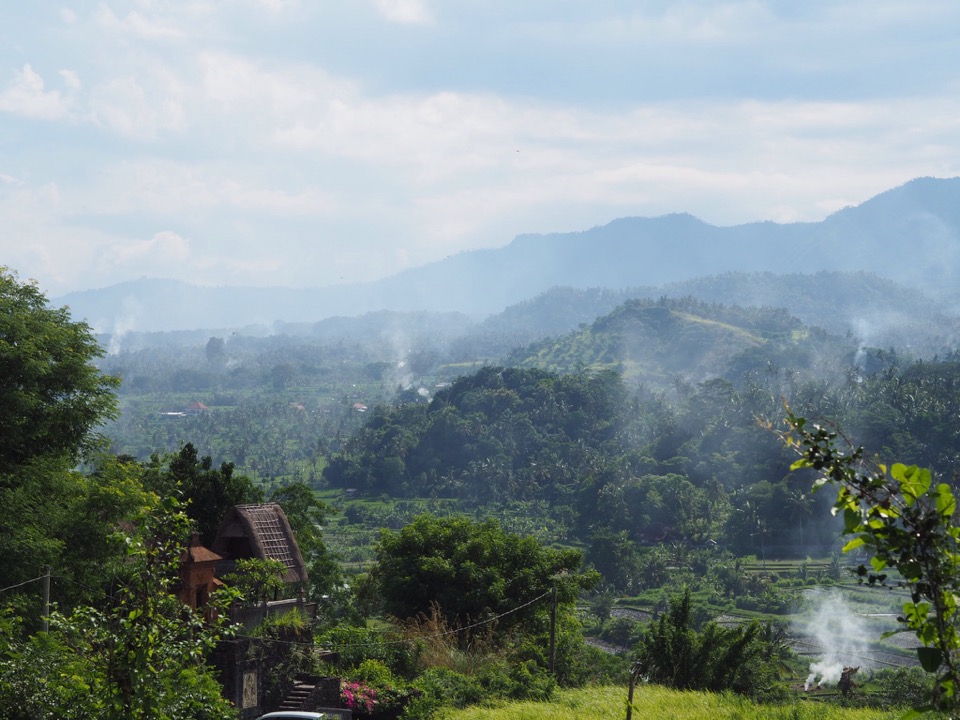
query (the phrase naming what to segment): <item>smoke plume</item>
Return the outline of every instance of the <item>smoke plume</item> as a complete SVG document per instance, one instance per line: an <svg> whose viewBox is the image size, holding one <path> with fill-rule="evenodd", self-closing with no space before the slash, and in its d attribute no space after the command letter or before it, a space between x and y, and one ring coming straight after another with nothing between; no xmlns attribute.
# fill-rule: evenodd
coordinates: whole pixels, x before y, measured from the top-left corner
<svg viewBox="0 0 960 720"><path fill-rule="evenodd" d="M869 631L863 618L854 612L842 594L835 590L814 589L804 594L810 611L798 622L796 630L798 634L806 637L820 655L820 659L810 664L810 671L805 684L805 690L818 685L836 685L845 666L869 666L867 658Z"/></svg>

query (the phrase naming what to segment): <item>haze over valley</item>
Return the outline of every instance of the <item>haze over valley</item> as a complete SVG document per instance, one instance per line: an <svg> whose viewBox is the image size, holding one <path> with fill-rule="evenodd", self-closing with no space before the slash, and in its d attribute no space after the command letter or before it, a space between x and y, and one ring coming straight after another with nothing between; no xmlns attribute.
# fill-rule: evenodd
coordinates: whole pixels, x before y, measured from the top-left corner
<svg viewBox="0 0 960 720"><path fill-rule="evenodd" d="M591 230L544 236L520 236L502 248L471 251L363 285L308 288L201 287L170 280L140 280L54 298L116 343L126 333L189 330L308 333L323 334L350 317L386 311L461 314L462 327L480 332L522 311L517 305L550 304L550 293L566 287L581 292L580 300L542 313L542 330L529 327L519 341L568 330L605 313L629 297L691 296L729 305L784 307L805 322L839 333L850 331L869 343L914 345L926 349L949 349L955 337L953 315L960 302L960 213L960 179L923 178L888 191L859 206L845 209L820 222L792 224L760 223L722 228L709 225L687 215L621 219ZM852 277L831 281L821 273L854 273ZM438 318L436 330L447 324Z"/></svg>
<svg viewBox="0 0 960 720"><path fill-rule="evenodd" d="M436 0L63 0L58 3L6 3L0 22L0 719L262 720L273 709L372 720L647 717L824 720L887 720L927 708L960 717L960 576L957 572L960 476L960 4L939 0L797 3L743 0L453 3Z"/></svg>

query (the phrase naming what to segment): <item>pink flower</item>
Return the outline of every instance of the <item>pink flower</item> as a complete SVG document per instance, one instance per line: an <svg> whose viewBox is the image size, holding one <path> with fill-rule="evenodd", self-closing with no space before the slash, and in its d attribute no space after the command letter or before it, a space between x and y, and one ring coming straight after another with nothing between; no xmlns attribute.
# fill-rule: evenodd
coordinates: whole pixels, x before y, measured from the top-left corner
<svg viewBox="0 0 960 720"><path fill-rule="evenodd" d="M346 707L352 710L359 710L362 708L371 713L376 703L376 690L358 682L341 681L341 697Z"/></svg>

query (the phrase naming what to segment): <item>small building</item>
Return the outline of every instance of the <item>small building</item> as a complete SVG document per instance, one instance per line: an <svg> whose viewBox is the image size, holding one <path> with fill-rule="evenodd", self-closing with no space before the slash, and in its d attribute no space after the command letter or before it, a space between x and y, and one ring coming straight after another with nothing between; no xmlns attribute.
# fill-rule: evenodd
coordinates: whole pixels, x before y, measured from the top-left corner
<svg viewBox="0 0 960 720"><path fill-rule="evenodd" d="M286 569L282 577L285 583L306 585L308 581L307 569L288 520L281 506L276 503L236 505L229 510L221 524L212 548L213 552L223 557L216 570L221 577L232 571L236 561L240 559L269 559L281 561Z"/></svg>
<svg viewBox="0 0 960 720"><path fill-rule="evenodd" d="M208 406L203 403L199 401L195 401L188 406L184 411L185 414L193 416L202 414L208 410Z"/></svg>
<svg viewBox="0 0 960 720"><path fill-rule="evenodd" d="M216 576L217 565L223 558L200 544L199 533L192 533L188 547L184 549L180 559L180 585L177 595L181 602L195 609L204 607L207 603L211 594L224 584Z"/></svg>

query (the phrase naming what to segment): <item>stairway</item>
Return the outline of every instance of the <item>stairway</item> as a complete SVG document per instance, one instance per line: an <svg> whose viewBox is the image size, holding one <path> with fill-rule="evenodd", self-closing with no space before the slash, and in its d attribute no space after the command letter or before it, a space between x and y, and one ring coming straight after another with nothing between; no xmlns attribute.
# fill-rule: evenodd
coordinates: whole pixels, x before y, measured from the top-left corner
<svg viewBox="0 0 960 720"><path fill-rule="evenodd" d="M303 710L307 702L310 698L316 686L316 685L300 681L295 681L293 685L279 705L278 710Z"/></svg>

